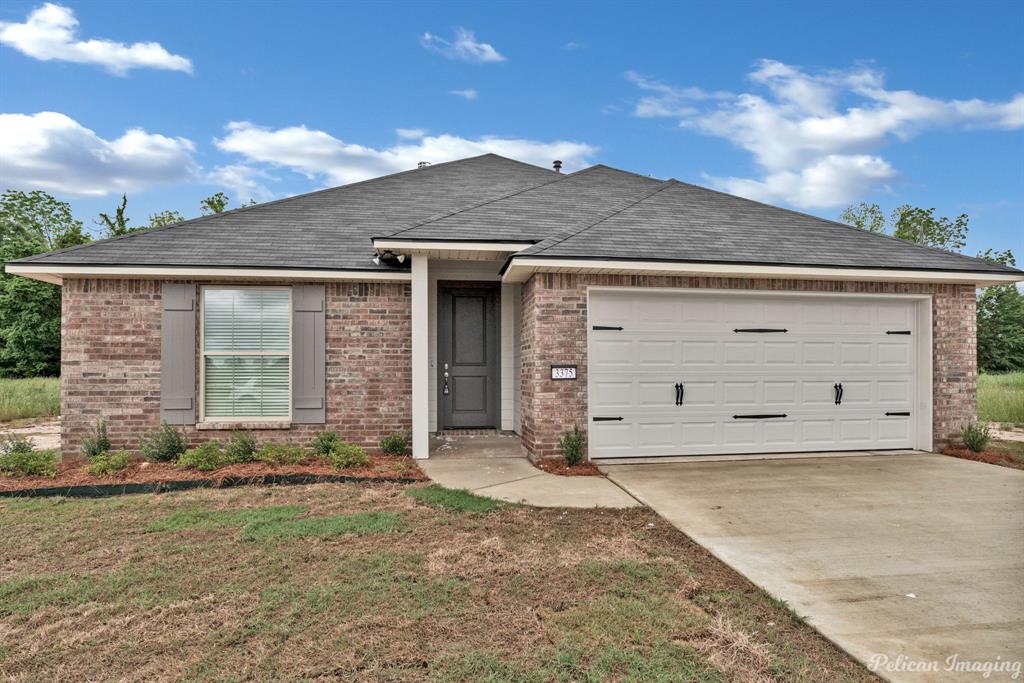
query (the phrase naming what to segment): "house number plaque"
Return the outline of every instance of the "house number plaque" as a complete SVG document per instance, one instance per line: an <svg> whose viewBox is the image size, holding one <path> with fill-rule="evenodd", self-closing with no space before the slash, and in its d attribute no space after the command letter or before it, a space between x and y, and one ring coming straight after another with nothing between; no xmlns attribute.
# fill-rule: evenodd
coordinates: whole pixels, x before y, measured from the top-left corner
<svg viewBox="0 0 1024 683"><path fill-rule="evenodd" d="M577 380L577 365L551 365L551 380Z"/></svg>

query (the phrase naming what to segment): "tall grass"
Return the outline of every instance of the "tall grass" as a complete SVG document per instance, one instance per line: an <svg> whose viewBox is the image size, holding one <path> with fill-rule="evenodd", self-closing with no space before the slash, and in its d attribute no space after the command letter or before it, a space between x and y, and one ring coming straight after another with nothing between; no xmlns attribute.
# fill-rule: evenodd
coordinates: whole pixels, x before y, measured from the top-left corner
<svg viewBox="0 0 1024 683"><path fill-rule="evenodd" d="M981 374L978 379L978 421L1020 424L1024 424L1024 371L1004 374Z"/></svg>
<svg viewBox="0 0 1024 683"><path fill-rule="evenodd" d="M60 378L29 378L27 379L0 379L0 422L28 418L56 416L60 414Z"/></svg>

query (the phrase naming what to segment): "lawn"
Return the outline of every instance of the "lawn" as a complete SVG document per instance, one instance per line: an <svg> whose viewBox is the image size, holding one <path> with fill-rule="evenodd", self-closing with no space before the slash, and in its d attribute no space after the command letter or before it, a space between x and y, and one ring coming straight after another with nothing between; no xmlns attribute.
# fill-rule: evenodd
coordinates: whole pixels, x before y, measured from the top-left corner
<svg viewBox="0 0 1024 683"><path fill-rule="evenodd" d="M60 414L60 378L29 378L27 379L0 379L0 422L39 417L52 417Z"/></svg>
<svg viewBox="0 0 1024 683"><path fill-rule="evenodd" d="M1024 371L1004 374L980 374L978 380L978 420L984 422L996 422L1004 424L1024 425Z"/></svg>
<svg viewBox="0 0 1024 683"><path fill-rule="evenodd" d="M792 614L645 508L626 511L541 509L486 502L474 496L418 486L325 484L313 486L226 489L90 500L48 499L0 502L0 671L17 680L175 679L194 680L547 681L864 681L876 679Z"/></svg>

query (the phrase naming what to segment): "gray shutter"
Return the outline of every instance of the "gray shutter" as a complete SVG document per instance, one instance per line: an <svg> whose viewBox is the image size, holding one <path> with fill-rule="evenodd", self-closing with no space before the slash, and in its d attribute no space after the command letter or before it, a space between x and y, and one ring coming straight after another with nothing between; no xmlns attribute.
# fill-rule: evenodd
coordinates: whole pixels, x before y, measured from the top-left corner
<svg viewBox="0 0 1024 683"><path fill-rule="evenodd" d="M291 422L302 424L325 424L326 339L325 320L325 285L294 285L293 290L292 381L293 409Z"/></svg>
<svg viewBox="0 0 1024 683"><path fill-rule="evenodd" d="M163 283L162 288L161 360L160 385L160 419L175 425L192 425L196 423L196 286L192 284L177 284Z"/></svg>

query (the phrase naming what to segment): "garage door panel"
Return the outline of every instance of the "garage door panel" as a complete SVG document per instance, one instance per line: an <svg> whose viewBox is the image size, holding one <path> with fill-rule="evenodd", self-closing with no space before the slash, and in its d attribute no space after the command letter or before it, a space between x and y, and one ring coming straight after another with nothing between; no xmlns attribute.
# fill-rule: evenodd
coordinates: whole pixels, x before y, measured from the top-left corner
<svg viewBox="0 0 1024 683"><path fill-rule="evenodd" d="M591 415L622 419L591 423L590 456L603 457L839 450L912 447L915 430L914 416L885 416L885 412L910 411L915 404L915 318L913 302L872 299L824 299L767 295L744 300L737 296L691 293L666 295L628 291L591 294L591 319L597 324L623 328L590 332L588 369ZM676 405L676 382L684 386L682 405ZM836 404L836 386L842 382L842 403Z"/></svg>

